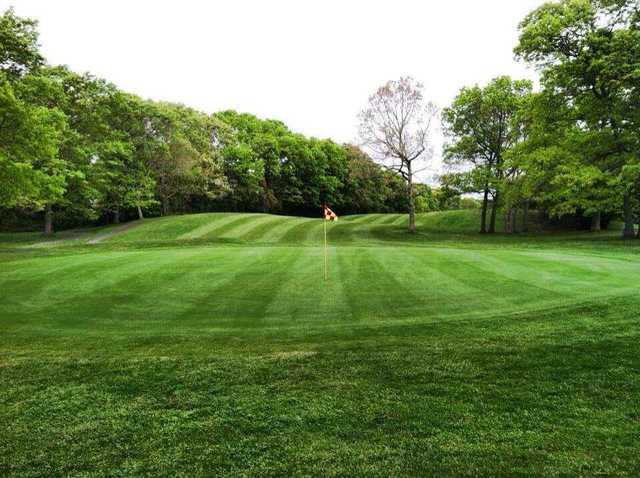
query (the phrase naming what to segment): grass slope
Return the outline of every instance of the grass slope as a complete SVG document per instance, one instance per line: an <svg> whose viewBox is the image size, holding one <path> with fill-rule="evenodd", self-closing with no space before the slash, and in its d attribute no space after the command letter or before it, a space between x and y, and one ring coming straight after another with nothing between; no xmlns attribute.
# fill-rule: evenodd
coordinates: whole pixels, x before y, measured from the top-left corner
<svg viewBox="0 0 640 478"><path fill-rule="evenodd" d="M366 215L347 217L330 226L329 282L322 282L321 220L254 214L204 214L146 220L93 245L86 243L106 230L69 233L46 245L35 236L3 235L0 239L0 335L0 476L169 476L177 475L308 476L637 476L640 447L640 363L637 285L640 263L635 243L616 240L613 234L536 235L483 237L474 233L474 211L420 215L418 236L407 235L403 215Z"/></svg>

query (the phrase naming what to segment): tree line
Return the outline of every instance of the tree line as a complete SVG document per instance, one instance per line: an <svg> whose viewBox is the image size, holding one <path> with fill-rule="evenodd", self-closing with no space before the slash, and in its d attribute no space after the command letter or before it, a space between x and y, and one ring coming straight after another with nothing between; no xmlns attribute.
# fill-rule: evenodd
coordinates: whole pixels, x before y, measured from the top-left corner
<svg viewBox="0 0 640 478"><path fill-rule="evenodd" d="M53 233L54 226L69 227L97 221L117 223L126 218L202 211L260 211L278 213L316 215L322 203L328 203L341 213L400 212L407 210L407 199L402 178L382 168L357 146L309 137L291 131L280 121L259 119L253 115L231 111L207 114L182 105L141 99L89 74L78 74L63 66L48 65L40 52L36 21L18 16L10 8L0 18L0 219L7 228L35 219L42 220L45 234ZM459 194L447 188L441 190L419 185L418 202L423 211L460 206Z"/></svg>
<svg viewBox="0 0 640 478"><path fill-rule="evenodd" d="M448 139L443 155L449 170L441 179L442 183L459 192L479 194L482 199L480 232L496 232L496 215L504 214L505 232L526 231L529 208L534 207L552 217L574 216L588 221L592 230L599 230L613 219L623 219L623 237L633 238L640 211L640 8L637 0L563 0L547 3L533 11L521 22L519 42L514 51L519 59L538 68L541 74L541 91L534 92L530 81L499 77L487 85L463 88L450 106L442 111L443 128Z"/></svg>
<svg viewBox="0 0 640 478"><path fill-rule="evenodd" d="M501 214L506 233L526 231L530 209L541 212L548 218L575 218L596 231L621 218L624 222L623 237L634 237L640 211L640 10L637 0L557 0L538 7L521 22L519 40L514 50L518 59L539 69L542 87L535 92L531 81L499 76L487 85L464 87L449 106L440 111L424 98L422 85L407 77L379 87L359 116L362 147L294 134L284 123L233 111L206 114L183 105L144 100L89 74L78 74L65 67L48 65L39 50L36 21L18 17L10 8L0 18L0 220L5 224L19 223L23 218L41 217L46 233L52 233L54 222L64 227L95 221L118 223L123 217L209 211L248 211L313 215L327 202L340 213L409 212L409 229L415 232L415 213L463 207L479 207L481 233L494 233ZM436 189L415 181L421 164L433 156L429 130L439 112L446 139L443 155L447 170Z"/></svg>

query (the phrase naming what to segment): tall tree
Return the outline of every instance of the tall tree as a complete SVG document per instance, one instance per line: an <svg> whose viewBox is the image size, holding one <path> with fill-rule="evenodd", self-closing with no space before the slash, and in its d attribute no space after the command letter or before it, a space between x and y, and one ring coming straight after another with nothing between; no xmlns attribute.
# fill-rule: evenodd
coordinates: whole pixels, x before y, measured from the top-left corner
<svg viewBox="0 0 640 478"><path fill-rule="evenodd" d="M245 197L258 209L265 211L273 212L281 210L284 198L278 186L282 172L282 166L286 159L283 149L285 139L292 133L282 122L274 120L262 120L253 115L229 110L214 115L236 132L233 136L237 144L226 151L227 166L232 177L237 186L236 193Z"/></svg>
<svg viewBox="0 0 640 478"><path fill-rule="evenodd" d="M48 205L49 214L44 216L47 223L51 220L55 208L56 215L72 217L76 220L95 219L99 215L119 214L120 209L116 208L116 198L120 197L118 185L129 183L133 177L127 167L115 168L114 164L126 157L122 152L132 149L127 133L119 126L127 120L120 120L121 110L120 104L125 98L114 85L86 74L78 75L63 67L39 69L38 75L27 75L21 82L21 93L29 102L60 111L65 115L68 125L60 151L60 159L66 165L66 185L64 194L53 203ZM108 182L103 181L110 170ZM129 166L132 161L125 161Z"/></svg>
<svg viewBox="0 0 640 478"><path fill-rule="evenodd" d="M438 111L433 103L424 100L423 85L409 77L403 77L396 81L389 81L370 96L367 107L359 114L359 132L363 144L382 165L398 174L405 180L409 214L409 232L416 232L415 216L415 192L414 183L416 174L421 171L420 164L432 156L430 135L433 119Z"/></svg>
<svg viewBox="0 0 640 478"><path fill-rule="evenodd" d="M624 237L634 237L633 196L640 178L629 173L634 170L626 167L637 162L638 128L634 119L637 115L637 106L634 102L640 85L640 16L637 0L563 0L545 4L528 15L520 26L520 41L514 52L522 58L542 69L542 83L547 94L559 96L564 104L569 105L574 130L581 141L573 146L581 148L581 161L573 165L604 177L611 186L609 196L616 196L625 220Z"/></svg>
<svg viewBox="0 0 640 478"><path fill-rule="evenodd" d="M0 73L0 185L0 206L9 207L20 206L47 210L49 217L51 201L55 201L64 193L67 183L65 163L59 159L60 148L66 125L65 117L60 111L30 104L17 95L4 73ZM45 232L52 232L52 227L49 221Z"/></svg>
<svg viewBox="0 0 640 478"><path fill-rule="evenodd" d="M442 115L445 134L449 140L444 149L445 162L450 166L461 168L465 186L463 192L478 192L483 193L480 232L495 232L497 210L501 204L501 191L504 181L514 172L505 164L505 153L522 139L523 133L519 112L532 90L531 82L524 80L513 80L505 75L495 79L484 87L476 86L462 89L450 107L444 109ZM493 199L490 219L487 229L487 216L489 197Z"/></svg>
<svg viewBox="0 0 640 478"><path fill-rule="evenodd" d="M596 231L600 230L603 218L619 212L619 178L599 167L597 159L604 157L609 146L606 142L594 141L591 132L581 127L575 120L574 107L557 94L545 90L533 96L524 113L526 117L526 139L509 153L508 164L522 173L509 192L533 201L551 216L577 215L591 218L591 230Z"/></svg>
<svg viewBox="0 0 640 478"><path fill-rule="evenodd" d="M144 115L143 121L145 136L142 153L156 183L156 191L161 203L163 214L170 214L174 208L185 210L190 200L197 196L216 197L226 192L226 179L223 174L222 167L219 163L220 146L214 132L217 123L206 115L181 105L166 103L145 102L143 107Z"/></svg>
<svg viewBox="0 0 640 478"><path fill-rule="evenodd" d="M112 215L114 224L120 222L122 212L127 209L136 208L139 219L143 218L143 209L155 205L154 193L155 183L141 163L136 159L133 147L129 142L112 140L103 142L94 158L92 170L93 175L92 180L99 194L95 205L101 212Z"/></svg>
<svg viewBox="0 0 640 478"><path fill-rule="evenodd" d="M38 42L37 22L31 19L27 19L16 16L13 9L10 8L0 16L0 71L4 72L9 80L14 80L26 74L42 65L45 61L39 51Z"/></svg>
<svg viewBox="0 0 640 478"><path fill-rule="evenodd" d="M60 156L60 150L67 124L64 114L54 105L48 105L34 100L34 95L29 94L30 77L45 63L38 49L37 21L17 17L12 9L7 9L0 18L0 177L3 191L0 195L0 205L7 206L21 205L45 210L45 233L52 233L52 206L62 198L68 185L68 166Z"/></svg>

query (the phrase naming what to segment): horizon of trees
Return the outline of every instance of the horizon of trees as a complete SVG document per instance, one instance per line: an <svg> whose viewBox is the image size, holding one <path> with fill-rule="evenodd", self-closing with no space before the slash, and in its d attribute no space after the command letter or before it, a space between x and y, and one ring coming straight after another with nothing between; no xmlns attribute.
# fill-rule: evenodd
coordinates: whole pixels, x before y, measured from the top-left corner
<svg viewBox="0 0 640 478"><path fill-rule="evenodd" d="M14 228L41 220L48 235L56 228L110 222L136 217L210 211L258 211L287 214L316 215L323 203L328 203L340 213L422 212L463 207L479 207L479 232L495 233L498 215L503 214L505 233L527 232L529 210L535 210L552 220L573 218L597 232L615 218L624 220L623 237L634 238L640 205L640 15L636 0L554 0L534 10L522 21L515 56L541 71L541 89L535 92L531 82L499 75L488 84L462 88L452 103L441 111L446 142L443 153L447 171L436 188L414 183L413 160L430 151L423 126L436 110L429 103L426 116L394 136L394 124L375 114L394 97L400 112L408 97L418 105L422 93L403 78L380 88L361 117L361 131L369 132L367 148L379 140L375 151L291 132L284 123L230 110L209 115L183 105L142 99L88 73L78 74L63 66L48 65L39 50L37 23L6 10L0 21L0 226Z"/></svg>
<svg viewBox="0 0 640 478"><path fill-rule="evenodd" d="M37 22L16 16L11 8L0 17L0 219L4 226L31 225L34 217L42 220L44 233L51 234L55 228L94 223L118 222L135 217L209 211L254 211L308 215L318 215L322 203L328 203L340 213L403 212L408 209L402 179L373 162L358 146L305 136L291 131L281 121L260 119L251 114L225 111L209 115L183 105L141 99L89 74L78 74L63 66L48 65L39 50ZM422 210L455 205L455 200L440 198L437 190L421 185Z"/></svg>
<svg viewBox="0 0 640 478"><path fill-rule="evenodd" d="M480 232L495 232L495 218L499 208L504 214L505 232L518 232L516 221L521 210L522 231L526 231L528 212L531 207L544 211L551 217L560 218L573 215L589 221L591 230L598 231L614 218L624 220L623 238L634 238L640 210L640 8L637 0L561 0L546 3L529 14L521 23L519 41L514 51L518 58L537 68L541 74L541 90L534 93L530 82L501 76L486 85L463 88L450 106L443 111L443 125L448 141L443 155L450 171L440 179L442 183L459 192L483 194ZM488 202L492 202L490 219L487 227Z"/></svg>

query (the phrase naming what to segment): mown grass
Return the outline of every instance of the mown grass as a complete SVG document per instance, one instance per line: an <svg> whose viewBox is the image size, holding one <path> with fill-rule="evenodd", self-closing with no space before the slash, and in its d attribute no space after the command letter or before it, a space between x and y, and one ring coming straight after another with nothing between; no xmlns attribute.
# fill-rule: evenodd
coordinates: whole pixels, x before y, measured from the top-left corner
<svg viewBox="0 0 640 478"><path fill-rule="evenodd" d="M516 238L479 236L472 231L473 211L420 216L420 235L406 235L403 215L358 215L330 225L329 282L322 281L321 220L260 215L209 214L149 220L95 244L84 244L96 235L92 230L44 247L37 236L23 241L13 236L0 244L0 336L0 476L637 476L640 472L640 363L637 278L640 271L639 248L610 234L533 234Z"/></svg>

